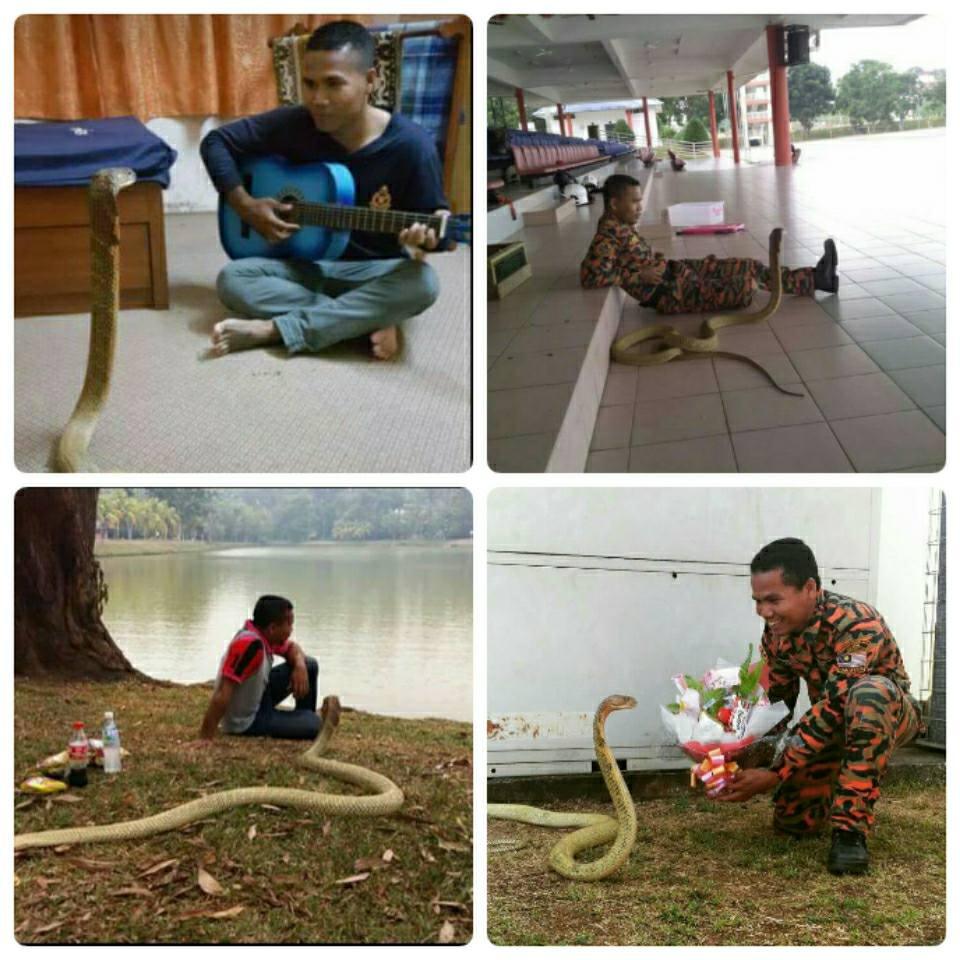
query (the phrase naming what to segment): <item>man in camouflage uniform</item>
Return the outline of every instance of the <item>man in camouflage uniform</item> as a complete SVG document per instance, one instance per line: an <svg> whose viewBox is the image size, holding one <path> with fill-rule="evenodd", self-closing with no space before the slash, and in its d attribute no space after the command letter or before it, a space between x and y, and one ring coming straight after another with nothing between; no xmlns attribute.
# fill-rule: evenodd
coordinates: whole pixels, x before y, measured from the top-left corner
<svg viewBox="0 0 960 960"><path fill-rule="evenodd" d="M756 289L769 290L770 270L762 261L746 258L716 258L668 260L653 252L639 232L638 222L642 209L642 192L638 180L628 175L613 175L606 180L603 190L605 207L589 250L581 265L581 285L586 288L618 286L644 306L663 314L724 311L748 306ZM781 268L783 292L812 297L815 290L837 293L838 286L836 246L829 238L824 245L824 255L816 266L794 270Z"/></svg>
<svg viewBox="0 0 960 960"><path fill-rule="evenodd" d="M910 683L896 641L880 614L867 604L822 589L813 552L800 539L786 538L766 545L751 562L751 586L758 613L765 621L761 652L767 667L769 700L785 702L793 711L798 697L801 677L806 681L811 707L793 728L770 768L742 770L720 800L740 802L758 793L774 790L774 827L778 832L798 837L817 833L829 818L834 835L827 866L831 873L864 873L868 867L866 838L874 823L874 806L880 795L880 783L894 749L914 739L922 728L917 705L909 694Z"/></svg>

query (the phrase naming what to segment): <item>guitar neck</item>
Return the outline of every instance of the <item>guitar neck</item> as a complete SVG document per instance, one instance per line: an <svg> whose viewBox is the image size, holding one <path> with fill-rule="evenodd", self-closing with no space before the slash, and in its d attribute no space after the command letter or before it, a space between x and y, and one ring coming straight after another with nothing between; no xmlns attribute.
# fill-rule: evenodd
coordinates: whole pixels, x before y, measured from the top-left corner
<svg viewBox="0 0 960 960"><path fill-rule="evenodd" d="M332 204L296 201L289 217L295 222L304 226L323 227L338 230L353 230L379 233L396 234L417 222L435 230L438 238L442 238L445 216L440 215L404 212L371 208L343 206Z"/></svg>

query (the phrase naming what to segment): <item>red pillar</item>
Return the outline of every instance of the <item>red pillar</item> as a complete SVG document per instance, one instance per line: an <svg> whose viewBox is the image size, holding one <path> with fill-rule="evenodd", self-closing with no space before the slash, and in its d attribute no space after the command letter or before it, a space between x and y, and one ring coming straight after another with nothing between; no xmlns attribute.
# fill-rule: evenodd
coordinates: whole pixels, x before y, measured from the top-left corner
<svg viewBox="0 0 960 960"><path fill-rule="evenodd" d="M520 123L520 130L527 131L527 118L526 114L524 93L521 88L515 88L515 94L518 108Z"/></svg>
<svg viewBox="0 0 960 960"><path fill-rule="evenodd" d="M737 105L735 97L733 72L728 69L727 74L728 97L731 125L732 143L734 159L735 164L740 164L739 136L737 114Z"/></svg>
<svg viewBox="0 0 960 960"><path fill-rule="evenodd" d="M766 28L767 37L768 63L771 85L771 104L774 139L774 157L776 166L790 165L792 161L790 146L790 125L787 74L786 67L783 63L783 44L784 38L782 26L773 25Z"/></svg>
<svg viewBox="0 0 960 960"><path fill-rule="evenodd" d="M714 158L720 158L717 125L714 90L708 91L709 107L710 129L713 153Z"/></svg>
<svg viewBox="0 0 960 960"><path fill-rule="evenodd" d="M558 121L561 135L565 135L566 131L565 123L565 119L563 109L563 104L556 104L558 113Z"/></svg>
<svg viewBox="0 0 960 960"><path fill-rule="evenodd" d="M648 148L652 148L652 139L649 115L648 101L647 97L643 97L642 100L644 116L646 143Z"/></svg>
<svg viewBox="0 0 960 960"><path fill-rule="evenodd" d="M625 111L626 121L631 131L634 129L633 124L632 113L629 109Z"/></svg>

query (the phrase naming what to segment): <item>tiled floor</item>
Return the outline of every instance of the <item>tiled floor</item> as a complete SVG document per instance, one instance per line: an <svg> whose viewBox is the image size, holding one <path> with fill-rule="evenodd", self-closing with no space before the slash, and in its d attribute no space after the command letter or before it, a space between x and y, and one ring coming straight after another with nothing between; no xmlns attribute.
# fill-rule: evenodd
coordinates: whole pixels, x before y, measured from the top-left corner
<svg viewBox="0 0 960 960"><path fill-rule="evenodd" d="M729 236L673 238L655 244L669 257L752 256L766 260L767 235L773 226L785 227L783 262L792 267L812 265L821 254L823 238L833 235L839 248L841 283L839 294L803 298L787 297L771 320L720 332L721 349L748 355L764 365L777 381L805 394L801 399L780 394L750 365L731 359L701 359L644 368L611 363L585 469L600 472L875 472L940 469L944 461L946 317L945 212L932 201L913 204L913 213L876 208L876 190L852 169L830 165L832 144L810 145L799 168L778 170L768 165L665 171L653 184L648 220L670 203L724 198L728 220L744 221L748 231ZM550 453L549 438L562 414L556 408L568 395L604 292L579 290L576 273L599 211L587 207L560 226L524 231L537 280L489 308L490 463L495 470L543 470ZM620 335L665 320L627 299L620 325ZM884 143L901 158L916 150L944 149L942 139L904 137ZM702 317L669 317L685 333L695 333Z"/></svg>

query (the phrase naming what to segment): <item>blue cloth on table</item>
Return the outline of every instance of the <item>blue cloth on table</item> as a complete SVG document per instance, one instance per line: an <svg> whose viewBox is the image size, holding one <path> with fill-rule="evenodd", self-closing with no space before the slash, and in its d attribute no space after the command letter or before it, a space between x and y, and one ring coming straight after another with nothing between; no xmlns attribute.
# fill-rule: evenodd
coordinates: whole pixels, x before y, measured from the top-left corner
<svg viewBox="0 0 960 960"><path fill-rule="evenodd" d="M403 38L402 43L400 112L428 131L435 138L441 158L445 155L445 145L457 59L458 39L429 35Z"/></svg>
<svg viewBox="0 0 960 960"><path fill-rule="evenodd" d="M61 122L21 123L14 124L15 170L15 186L59 186L86 185L97 171L109 167L131 167L139 180L159 182L165 189L170 183L169 171L177 156L177 152L135 117L125 116L100 119Z"/></svg>

